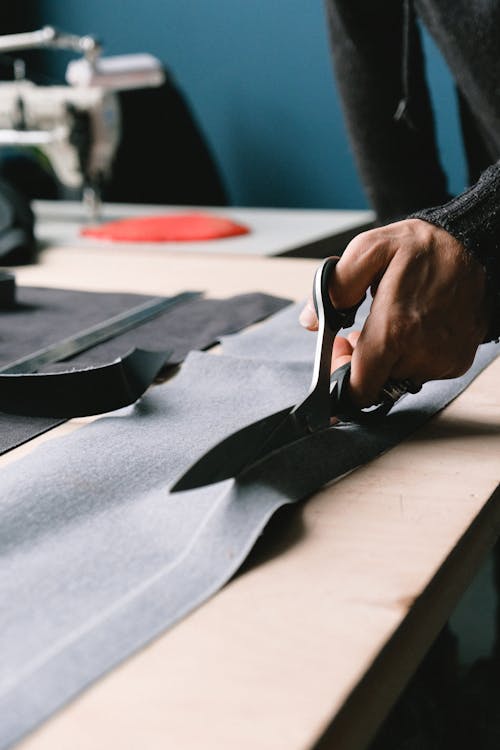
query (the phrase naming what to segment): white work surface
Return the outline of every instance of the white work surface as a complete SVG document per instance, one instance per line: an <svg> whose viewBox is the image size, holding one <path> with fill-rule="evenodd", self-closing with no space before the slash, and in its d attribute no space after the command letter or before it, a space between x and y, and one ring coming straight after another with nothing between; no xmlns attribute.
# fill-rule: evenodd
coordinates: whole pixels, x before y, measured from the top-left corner
<svg viewBox="0 0 500 750"><path fill-rule="evenodd" d="M21 750L288 750L362 750L390 708L500 532L500 428L499 359L451 405L408 440L274 520L243 573L194 613L99 681L18 745ZM309 292L316 263L312 260L166 252L141 248L77 248L45 250L39 265L18 270L18 283L170 294L188 288L206 289L214 297L258 289L299 299ZM37 445L80 426L71 422L3 457L1 464L10 463Z"/></svg>
<svg viewBox="0 0 500 750"><path fill-rule="evenodd" d="M327 244L323 253L323 246L330 238L349 237L369 224L374 220L374 212L361 210L327 210L248 208L205 208L116 204L104 204L102 208L102 222L131 217L185 213L198 211L224 217L246 226L251 230L249 234L207 241L141 243L140 248L160 251L164 250L197 253L265 256L297 254L307 257L324 257L340 250L336 244L329 253ZM89 222L82 203L61 201L34 201L33 205L37 221L36 226L36 236L44 245L63 247L103 247L102 240L80 236L80 228ZM138 248L137 243L103 243L116 248Z"/></svg>

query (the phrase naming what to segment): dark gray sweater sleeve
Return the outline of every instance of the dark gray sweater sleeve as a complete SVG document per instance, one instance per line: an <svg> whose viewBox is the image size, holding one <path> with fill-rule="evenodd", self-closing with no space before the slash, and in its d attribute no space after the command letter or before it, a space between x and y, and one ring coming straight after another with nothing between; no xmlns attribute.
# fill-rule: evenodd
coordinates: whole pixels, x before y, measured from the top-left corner
<svg viewBox="0 0 500 750"><path fill-rule="evenodd" d="M367 0L326 0L335 70L351 143L366 192L380 222L385 223L409 216L418 217L443 228L458 239L486 268L493 307L492 323L488 338L497 338L500 334L500 162L487 169L473 187L449 202L445 177L440 164L425 72L419 28L414 13L415 7L443 53L475 116L481 120L491 142L490 161L495 161L500 150L498 123L500 119L500 97L497 90L500 75L498 7L497 0ZM407 105L403 117L394 117L403 101ZM438 207L423 210L426 205Z"/></svg>
<svg viewBox="0 0 500 750"><path fill-rule="evenodd" d="M500 334L500 160L486 170L475 185L463 193L441 206L425 209L414 213L412 217L422 219L444 229L461 242L464 246L484 267L487 273L489 292L492 303L492 318L487 340L499 338Z"/></svg>

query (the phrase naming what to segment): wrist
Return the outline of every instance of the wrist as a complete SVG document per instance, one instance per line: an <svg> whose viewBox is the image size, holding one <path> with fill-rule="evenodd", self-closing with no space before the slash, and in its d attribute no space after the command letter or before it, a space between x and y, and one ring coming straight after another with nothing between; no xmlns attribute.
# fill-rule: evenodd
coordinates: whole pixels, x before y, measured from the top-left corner
<svg viewBox="0 0 500 750"><path fill-rule="evenodd" d="M454 198L444 205L425 209L417 212L411 216L411 220L422 220L444 230L461 243L469 257L479 263L485 272L486 282L486 296L488 311L488 326L483 343L493 340L498 341L500 336L500 198L500 162L484 172L476 185L464 193Z"/></svg>

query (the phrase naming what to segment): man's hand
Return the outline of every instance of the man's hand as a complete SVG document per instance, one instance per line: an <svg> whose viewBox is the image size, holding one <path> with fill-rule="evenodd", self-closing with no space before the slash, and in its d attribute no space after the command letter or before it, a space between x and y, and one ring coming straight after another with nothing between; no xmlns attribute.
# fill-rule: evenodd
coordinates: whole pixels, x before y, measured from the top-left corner
<svg viewBox="0 0 500 750"><path fill-rule="evenodd" d="M410 379L418 385L428 380L457 377L467 371L472 364L477 348L487 334L489 311L486 296L486 275L481 265L465 251L461 243L444 230L418 219L409 219L360 234L350 242L337 265L331 282L330 295L333 304L339 309L351 307L358 302L370 286L373 296L372 307L358 340L339 339L334 352L335 366L348 360L341 357L352 357L350 384L353 398L361 408L375 403L387 379ZM312 330L317 329L317 320L311 299L301 314L301 324Z"/></svg>

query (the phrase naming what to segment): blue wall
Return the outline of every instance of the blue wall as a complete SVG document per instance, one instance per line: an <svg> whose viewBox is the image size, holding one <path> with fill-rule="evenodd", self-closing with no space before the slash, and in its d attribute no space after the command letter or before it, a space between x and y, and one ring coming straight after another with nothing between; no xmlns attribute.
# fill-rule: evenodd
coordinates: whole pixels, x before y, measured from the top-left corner
<svg viewBox="0 0 500 750"><path fill-rule="evenodd" d="M232 202L237 205L258 205L363 208L366 204L348 147L330 65L327 33L322 0L155 0L41 0L41 14L46 22L76 33L94 33L104 40L107 54L148 51L164 60L189 100L220 166ZM451 84L443 63L427 38L430 68L439 123L439 136L454 192L462 190L464 169L455 117L455 106Z"/></svg>

